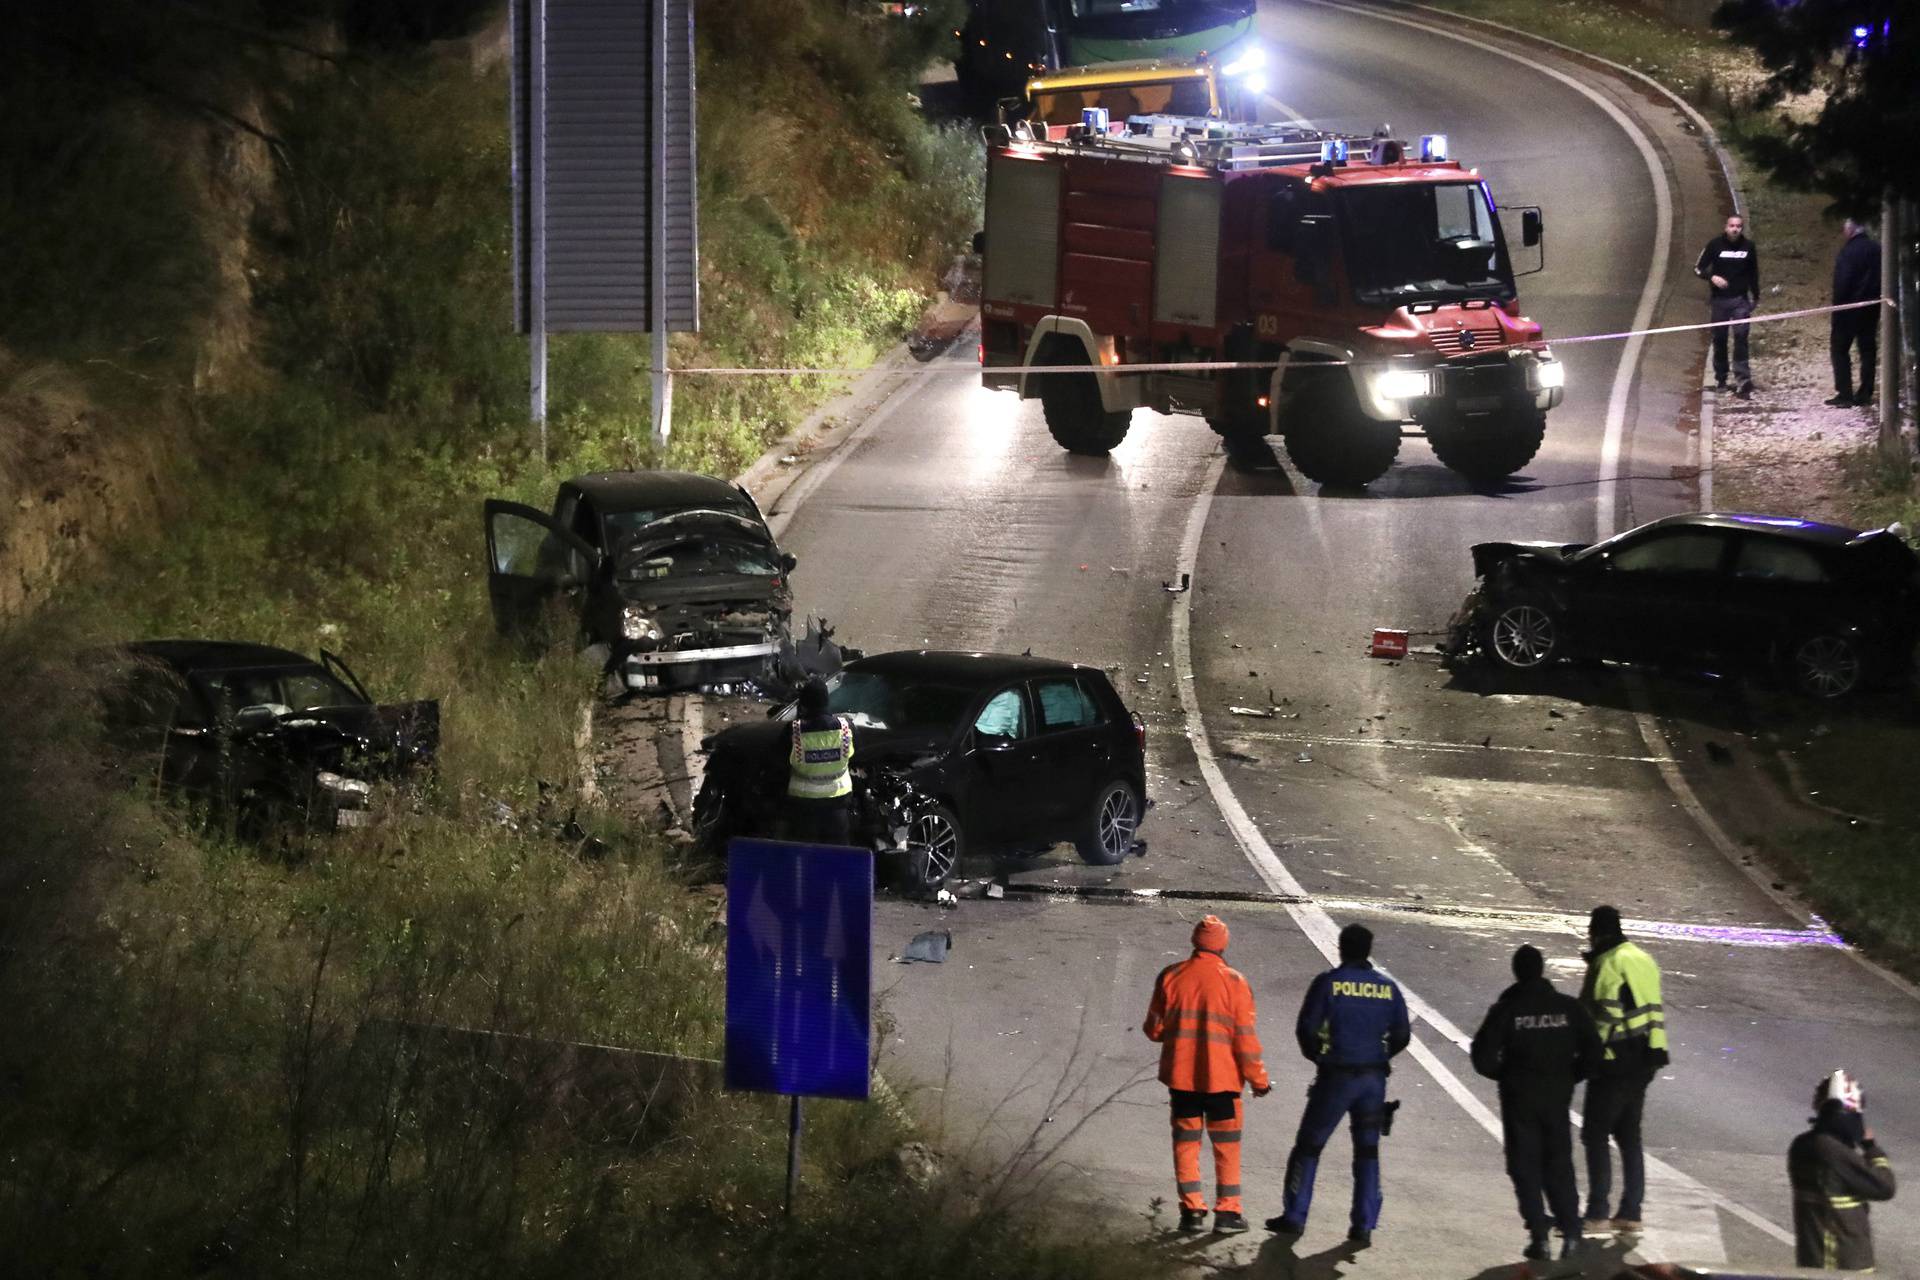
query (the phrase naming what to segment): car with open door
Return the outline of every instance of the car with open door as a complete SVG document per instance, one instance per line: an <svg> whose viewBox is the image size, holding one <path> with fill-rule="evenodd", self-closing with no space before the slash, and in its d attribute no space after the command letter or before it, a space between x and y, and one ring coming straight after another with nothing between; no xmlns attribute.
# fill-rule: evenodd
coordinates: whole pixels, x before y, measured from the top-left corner
<svg viewBox="0 0 1920 1280"><path fill-rule="evenodd" d="M1911 680L1920 630L1920 562L1898 526L1865 531L1789 517L1694 512L1660 519L1596 544L1492 541L1471 548L1477 584L1449 627L1448 656L1479 654L1507 672L1535 671L1567 658L1599 659L1690 670L1776 676L1800 692L1823 700L1845 697L1872 685Z"/></svg>
<svg viewBox="0 0 1920 1280"><path fill-rule="evenodd" d="M350 667L324 649L318 662L296 652L260 644L192 639L133 642L99 656L96 668L107 742L143 774L150 768L160 788L203 805L209 817L230 822L244 835L259 836L289 824L324 830L363 825L378 787L431 766L439 741L439 712L435 700L377 705Z"/></svg>
<svg viewBox="0 0 1920 1280"><path fill-rule="evenodd" d="M906 846L912 854L911 887L937 888L966 852L1030 852L1068 840L1089 864L1115 865L1133 851L1146 809L1143 726L1099 668L1035 657L921 650L877 654L852 661L828 680L830 710L852 722L857 806L875 789L888 795L902 782L911 789ZM761 722L733 726L705 740L709 761L695 809L696 826L742 834L775 834L787 782L789 741L796 708L790 702Z"/></svg>
<svg viewBox="0 0 1920 1280"><path fill-rule="evenodd" d="M672 471L604 471L576 477L560 485L550 512L495 498L484 503L489 589L496 625L503 634L533 634L556 624L608 649L607 670L628 690L685 690L750 683L765 687L792 646L790 576L796 561L780 550L758 506L744 488L716 478Z"/></svg>

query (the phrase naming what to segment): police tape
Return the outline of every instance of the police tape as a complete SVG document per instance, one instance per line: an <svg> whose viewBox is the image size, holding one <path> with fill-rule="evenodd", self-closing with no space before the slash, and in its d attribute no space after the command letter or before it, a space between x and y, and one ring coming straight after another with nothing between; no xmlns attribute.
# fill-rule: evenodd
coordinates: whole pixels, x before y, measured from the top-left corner
<svg viewBox="0 0 1920 1280"><path fill-rule="evenodd" d="M1008 376L1058 374L1106 374L1110 376L1168 372L1270 370L1291 362L1269 360L1261 361L1200 361L1083 365L965 365L931 366L919 371L925 373ZM1638 336L1652 336L1776 322L1865 308L1895 305L1892 299L1882 298L1858 302L1823 306L1776 313L1757 313L1743 318L1615 332L1547 338L1542 341L1551 346L1623 340ZM694 366L667 370L673 376L814 376L851 377L871 372L873 367L734 367ZM1305 362L1317 367L1340 367L1354 362L1342 359L1323 359L1316 356Z"/></svg>

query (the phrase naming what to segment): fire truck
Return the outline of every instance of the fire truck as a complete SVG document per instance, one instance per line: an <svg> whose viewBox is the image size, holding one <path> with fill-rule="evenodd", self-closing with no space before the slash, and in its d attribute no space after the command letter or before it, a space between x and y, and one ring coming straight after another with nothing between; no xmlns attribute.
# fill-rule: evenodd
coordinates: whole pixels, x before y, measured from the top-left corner
<svg viewBox="0 0 1920 1280"><path fill-rule="evenodd" d="M990 126L981 314L983 383L1040 400L1051 435L1071 453L1103 455L1122 442L1134 408L1201 415L1231 446L1278 434L1298 470L1322 485L1363 486L1388 471L1406 433L1424 433L1441 462L1479 484L1491 483L1526 466L1543 442L1546 415L1561 399L1565 375L1534 322L1519 312L1513 264L1491 191L1478 172L1449 157L1444 134L1404 143L1385 128L1365 138L1292 125L1239 124L1201 117L1135 116L1113 126L1096 111L1053 138L1025 122ZM1519 207L1523 246L1544 266L1543 223L1538 207Z"/></svg>

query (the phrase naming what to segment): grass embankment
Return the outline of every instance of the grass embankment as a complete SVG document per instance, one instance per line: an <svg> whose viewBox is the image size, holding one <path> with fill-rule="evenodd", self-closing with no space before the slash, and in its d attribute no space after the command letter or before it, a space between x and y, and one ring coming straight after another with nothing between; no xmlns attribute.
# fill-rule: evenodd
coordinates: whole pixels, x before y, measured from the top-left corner
<svg viewBox="0 0 1920 1280"><path fill-rule="evenodd" d="M1796 774L1781 781L1806 788L1815 802L1867 820L1819 819L1770 841L1769 856L1803 888L1811 903L1848 935L1910 973L1920 974L1920 806L1914 802L1911 775L1920 740L1907 699L1892 707L1808 716L1780 732L1782 749L1792 754ZM1427 0L1436 7L1517 27L1638 70L1685 97L1708 117L1736 155L1751 222L1769 265L1770 308L1820 306L1828 300L1828 263L1838 236L1822 195L1790 189L1767 176L1742 149L1747 140L1773 127L1774 114L1753 109L1750 98L1765 74L1755 59L1715 33L1684 28L1622 5L1571 0ZM1743 451L1729 447L1716 456L1717 500L1723 508L1773 510L1789 503L1796 511L1861 527L1879 527L1897 519L1920 531L1920 503L1909 468L1884 464L1870 445L1830 460L1828 450L1773 447L1762 441ZM1781 380L1786 365L1806 366L1781 392L1801 408L1825 396L1825 325L1809 322L1755 331L1764 409L1770 375Z"/></svg>
<svg viewBox="0 0 1920 1280"><path fill-rule="evenodd" d="M889 1157L906 1134L885 1109L821 1103L811 1110L803 1207L792 1223L778 1219L785 1120L776 1102L708 1091L651 1100L632 1065L553 1081L561 1042L717 1057L723 996L710 908L685 896L653 833L615 813L582 814L607 850L593 859L555 834L578 782L572 735L593 678L565 644L533 658L496 642L486 613L478 499L497 492L543 502L557 477L595 466L647 461L641 339L575 336L554 342L552 461L535 458L524 413L525 349L509 333L504 79L387 48L275 93L280 212L257 229L258 375L244 387L189 393L186 356L122 350L127 334L168 331L191 316L138 308L207 247L188 238L141 280L76 276L72 290L96 289L114 332L12 330L80 368L93 351L143 361L118 393L166 382L195 420L161 519L116 546L100 572L0 640L8 732L0 738L0 1009L0 1252L11 1274L586 1274L1103 1275L1134 1266L1125 1250L1048 1245L1020 1218L899 1177ZM745 0L701 11L705 334L675 341L680 361L850 364L894 339L975 217L976 164L965 136L926 129L905 105L919 53L899 32L849 20L835 1ZM68 654L155 633L245 638L345 653L380 697L439 697L446 737L436 779L361 831L244 847L151 800L152 761L103 754L85 673ZM816 403L825 387L761 381L685 387L669 462L727 471ZM118 202L48 196L75 238L119 237L132 218L163 256L190 197L167 167L130 176ZM462 1027L523 1037L515 1054L476 1055L390 1034L394 1023ZM63 260L40 255L29 264L49 300L62 299ZM76 163L73 183L109 181ZM266 19L236 2L225 17Z"/></svg>

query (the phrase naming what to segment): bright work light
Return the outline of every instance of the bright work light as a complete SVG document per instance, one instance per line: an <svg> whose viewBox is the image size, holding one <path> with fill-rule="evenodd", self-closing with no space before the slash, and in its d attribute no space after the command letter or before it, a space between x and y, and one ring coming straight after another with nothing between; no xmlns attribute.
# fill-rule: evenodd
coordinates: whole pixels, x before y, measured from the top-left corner
<svg viewBox="0 0 1920 1280"><path fill-rule="evenodd" d="M1222 75L1232 78L1261 69L1266 65L1267 55L1262 47L1254 45L1222 68Z"/></svg>

